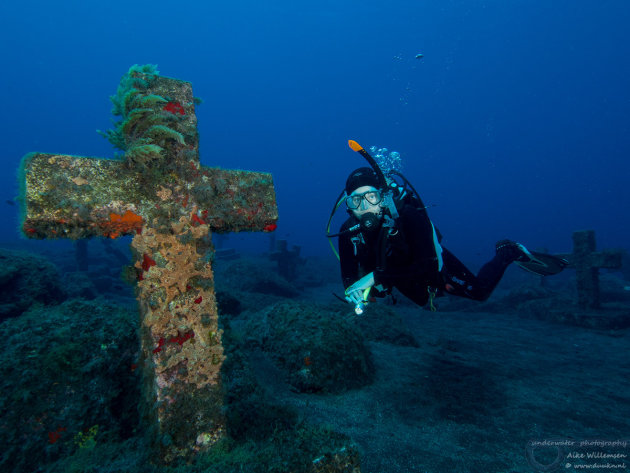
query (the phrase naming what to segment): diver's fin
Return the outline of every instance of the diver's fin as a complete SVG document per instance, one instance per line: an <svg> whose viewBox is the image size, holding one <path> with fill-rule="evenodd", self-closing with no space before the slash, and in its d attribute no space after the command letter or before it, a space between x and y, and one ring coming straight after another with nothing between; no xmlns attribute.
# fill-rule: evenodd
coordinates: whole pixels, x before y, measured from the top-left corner
<svg viewBox="0 0 630 473"><path fill-rule="evenodd" d="M538 275L545 276L554 275L560 273L569 263L566 259L545 253L543 253L532 251L528 251L528 255L529 259L524 261L514 261L518 266L525 270Z"/></svg>

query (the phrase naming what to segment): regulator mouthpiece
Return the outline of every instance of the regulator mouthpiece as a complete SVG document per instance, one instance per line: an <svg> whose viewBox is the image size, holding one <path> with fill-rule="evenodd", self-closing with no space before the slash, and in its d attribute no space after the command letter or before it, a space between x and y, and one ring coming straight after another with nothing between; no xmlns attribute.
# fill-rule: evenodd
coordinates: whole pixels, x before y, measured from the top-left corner
<svg viewBox="0 0 630 473"><path fill-rule="evenodd" d="M371 231L378 228L379 220L379 216L371 212L365 213L360 219L360 224L362 230Z"/></svg>

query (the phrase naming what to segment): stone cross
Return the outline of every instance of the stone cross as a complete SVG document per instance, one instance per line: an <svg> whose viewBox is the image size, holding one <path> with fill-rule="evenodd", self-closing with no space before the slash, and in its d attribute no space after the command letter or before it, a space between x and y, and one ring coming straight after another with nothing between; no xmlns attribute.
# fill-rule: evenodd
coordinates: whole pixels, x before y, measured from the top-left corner
<svg viewBox="0 0 630 473"><path fill-rule="evenodd" d="M141 357L144 379L144 414L154 427L156 448L162 461L168 463L178 458L188 458L212 445L225 434L220 376L224 355L213 282L211 232L250 231L273 231L278 217L271 174L213 168L200 165L194 100L190 83L161 76L150 66L134 66L123 78L113 101L115 114L123 117L114 130L106 133L110 140L126 152L121 159L105 159L54 154L32 153L24 157L21 168L23 217L22 230L30 238L69 238L74 240L92 237L114 238L133 234L132 246L140 314Z"/></svg>
<svg viewBox="0 0 630 473"><path fill-rule="evenodd" d="M599 268L620 269L622 264L622 252L615 250L596 251L595 231L590 230L584 231L577 231L573 233L573 252L569 254L563 254L555 255L567 260L569 263L568 267L576 269L576 275L578 298L578 306L583 309L596 309L600 307L599 279Z"/></svg>
<svg viewBox="0 0 630 473"><path fill-rule="evenodd" d="M301 247L296 245L293 246L292 250L288 250L288 241L283 239L276 241L276 251L272 252L269 256L270 259L277 262L278 272L281 276L290 281L294 281L297 276L297 266L306 262L306 259L300 257Z"/></svg>

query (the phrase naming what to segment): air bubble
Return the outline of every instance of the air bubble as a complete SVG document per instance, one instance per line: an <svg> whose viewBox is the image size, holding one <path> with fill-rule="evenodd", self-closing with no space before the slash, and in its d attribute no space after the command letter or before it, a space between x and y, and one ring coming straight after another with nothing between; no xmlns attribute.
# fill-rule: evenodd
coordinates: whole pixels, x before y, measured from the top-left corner
<svg viewBox="0 0 630 473"><path fill-rule="evenodd" d="M400 172L402 168L402 159L400 153L396 151L390 151L385 147L380 148L376 146L370 146L370 150L375 160L381 169L386 175L393 171Z"/></svg>

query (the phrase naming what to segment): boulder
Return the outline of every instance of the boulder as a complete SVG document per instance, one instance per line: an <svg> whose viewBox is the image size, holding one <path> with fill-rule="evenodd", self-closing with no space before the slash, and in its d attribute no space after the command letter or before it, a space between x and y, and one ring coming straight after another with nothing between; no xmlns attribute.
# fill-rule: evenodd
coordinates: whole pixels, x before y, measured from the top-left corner
<svg viewBox="0 0 630 473"><path fill-rule="evenodd" d="M18 316L37 303L46 305L59 303L66 299L65 289L60 284L61 279L56 267L46 259L28 252L0 249L0 320Z"/></svg>
<svg viewBox="0 0 630 473"><path fill-rule="evenodd" d="M393 308L381 303L374 303L367 305L363 315L355 317L355 322L362 332L367 340L371 341L387 343L395 345L417 347L419 346L412 334L405 325L402 319Z"/></svg>
<svg viewBox="0 0 630 473"><path fill-rule="evenodd" d="M299 291L290 283L276 273L270 266L243 258L232 262L225 267L218 270L216 279L217 285L217 290L221 290L225 292L232 291L258 293L275 296L292 298L299 295Z"/></svg>
<svg viewBox="0 0 630 473"><path fill-rule="evenodd" d="M364 386L372 382L374 374L374 368L372 357L362 332L355 324L348 321L344 313L317 305L294 302L280 302L268 308L257 317L249 321L246 333L250 334L249 343L267 353L284 373L287 382L298 392L328 392L335 393Z"/></svg>
<svg viewBox="0 0 630 473"><path fill-rule="evenodd" d="M140 375L137 369L139 346L137 335L138 316L135 312L107 304L102 300L89 301L69 300L57 306L33 306L20 317L5 320L0 325L0 359L12 361L0 364L0 384L3 395L0 399L3 427L0 431L0 441L4 447L0 465L1 471L30 472L43 470L42 465L62 459L92 444L96 439L113 438L124 439L130 437L139 424L137 401L140 396ZM60 471L86 471L77 469Z"/></svg>

